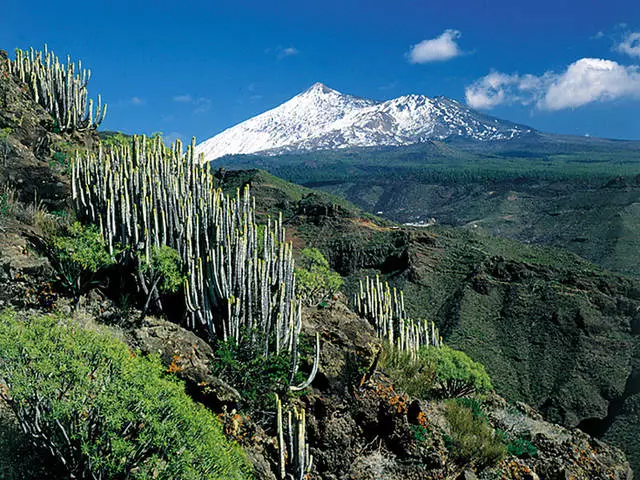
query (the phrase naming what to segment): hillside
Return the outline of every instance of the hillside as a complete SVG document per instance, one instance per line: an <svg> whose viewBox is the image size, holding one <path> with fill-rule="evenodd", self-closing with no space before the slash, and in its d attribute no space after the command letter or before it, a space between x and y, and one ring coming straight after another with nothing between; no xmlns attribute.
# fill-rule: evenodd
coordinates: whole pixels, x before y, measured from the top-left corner
<svg viewBox="0 0 640 480"><path fill-rule="evenodd" d="M48 113L28 99L28 87L6 72L6 61L0 57L0 120L11 129L0 200L0 476L20 480L47 478L273 479L291 476L332 480L456 478L526 478L629 479L632 474L623 452L585 433L546 422L538 412L518 400L526 399L550 417L571 426L610 407L614 414L592 431L623 445L635 462L636 446L626 437L638 424L634 406L638 289L633 280L608 274L568 253L549 249L536 249L448 228L431 232L404 228L366 213L338 197L294 185L260 171L236 172L204 169L189 155L179 158L158 139L115 138L117 150L106 148L97 157L95 131L60 133ZM408 308L416 317L432 316L445 336L445 346L430 345L418 351L418 372L427 375L418 390L404 383L414 365L407 356L394 365L394 351L362 312L357 313L348 297L363 275L380 272L407 290ZM303 290L294 291L292 255L304 260L304 246L317 246L345 281L344 292L326 291L321 301L302 305ZM538 302L535 309L522 314L505 308L496 316L498 302L523 298ZM510 369L516 354L534 350L519 383ZM545 307L540 336L528 338L529 314ZM460 375L471 375L473 389L461 399L442 388L470 380ZM425 354L461 362L454 377ZM580 347L563 357L557 338L578 338ZM311 288L332 271L326 270L310 275ZM43 181L34 186L26 175L38 170ZM291 251L275 218L281 213ZM574 366L571 376L563 375L562 360ZM591 362L600 344L604 364ZM461 308L464 298L474 298L474 308ZM483 367L473 360L485 361L499 397ZM509 335L516 320L522 325L515 338ZM214 186L221 185L232 197L221 196ZM276 324L273 336L258 330ZM52 149L36 148L44 137ZM471 354L473 359L450 348L458 346ZM69 161L78 150L81 154L70 169ZM559 346L552 356L544 345ZM240 334L240 320L251 326ZM312 270L303 260L295 267Z"/></svg>
<svg viewBox="0 0 640 480"><path fill-rule="evenodd" d="M565 250L539 246L530 246L472 231L450 228L398 228L377 217L364 218L356 207L311 211L291 210L287 222L295 244L315 246L323 251L334 268L347 278L346 291L353 294L361 275L381 273L392 283L405 291L407 306L416 317L435 319L448 343L482 361L496 382L498 391L508 399L524 401L536 407L548 418L570 427L580 427L623 448L637 467L640 461L640 448L632 433L640 427L640 419L633 405L640 401L639 360L640 283L633 279L609 273ZM283 188L275 195L274 183L264 181L265 173L254 172L255 182L245 173L228 172L226 181L230 191L245 182L252 182L261 210L273 207L272 198L282 203ZM300 188L290 202L294 204L304 190Z"/></svg>
<svg viewBox="0 0 640 480"><path fill-rule="evenodd" d="M637 207L639 201L640 143L536 134L530 137L504 142L447 141L395 148L360 149L343 152L322 152L273 156L239 156L222 158L212 163L230 168L261 168L292 181L323 190L345 198L367 211L401 223L420 224L436 222L441 225L458 226L529 243L557 246L568 249L608 269L623 273L640 274L640 264L637 259L640 218Z"/></svg>

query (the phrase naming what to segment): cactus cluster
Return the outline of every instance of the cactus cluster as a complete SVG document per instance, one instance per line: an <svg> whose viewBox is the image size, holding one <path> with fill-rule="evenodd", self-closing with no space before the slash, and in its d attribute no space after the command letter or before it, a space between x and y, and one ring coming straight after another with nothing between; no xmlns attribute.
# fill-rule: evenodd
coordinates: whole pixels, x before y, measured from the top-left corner
<svg viewBox="0 0 640 480"><path fill-rule="evenodd" d="M68 58L66 64L60 63L57 57L45 45L44 52L31 49L27 51L16 49L16 60L8 61L10 72L28 86L29 92L36 102L46 109L53 117L58 128L62 131L95 129L103 120L106 114L107 106L102 104L100 94L94 110L93 100L88 98L87 85L91 75L90 70L83 70L80 61L77 65Z"/></svg>
<svg viewBox="0 0 640 480"><path fill-rule="evenodd" d="M195 139L183 154L182 144L178 141L170 148L165 147L161 138L151 139L136 137L131 145L121 145L106 149L101 147L97 154L78 155L72 164L72 194L79 216L97 224L110 250L124 247L136 257L150 258L153 248L167 245L178 251L185 271L184 294L189 326L195 328L206 327L212 340L248 342L252 352L266 357L286 352L291 358L291 383L297 372L299 335L301 330L301 305L295 294L294 263L291 244L286 242L281 217L260 229L255 220L255 204L248 187L231 198L216 187L213 173L194 156ZM319 356L319 338L316 338L316 360ZM312 378L298 387L307 386Z"/></svg>
<svg viewBox="0 0 640 480"><path fill-rule="evenodd" d="M382 282L378 276L374 279L366 278L360 281L359 290L354 296L354 304L356 313L370 322L375 329L378 336L401 351L414 354L422 347L427 346L441 347L442 339L434 323L426 320L416 320L409 318L405 309L403 292L389 286L388 282Z"/></svg>
<svg viewBox="0 0 640 480"><path fill-rule="evenodd" d="M313 457L310 453L306 433L306 417L305 410L293 407L293 411L289 410L286 413L286 436L285 433L285 424L283 418L283 407L281 401L276 394L276 416L279 459L279 472L280 480L303 480L310 471L313 463Z"/></svg>

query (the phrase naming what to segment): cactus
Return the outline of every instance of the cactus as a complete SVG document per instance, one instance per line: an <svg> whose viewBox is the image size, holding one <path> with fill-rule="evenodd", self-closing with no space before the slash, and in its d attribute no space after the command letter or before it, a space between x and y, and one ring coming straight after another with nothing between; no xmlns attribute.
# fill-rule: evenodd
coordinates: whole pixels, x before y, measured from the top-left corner
<svg viewBox="0 0 640 480"><path fill-rule="evenodd" d="M279 474L281 480L303 480L310 471L313 463L313 457L309 451L309 446L306 436L306 416L304 408L299 410L295 407L287 412L286 435L286 443L283 416L283 411L282 402L276 394L276 422L279 458Z"/></svg>
<svg viewBox="0 0 640 480"><path fill-rule="evenodd" d="M126 246L135 258L145 258L148 264L153 249L165 245L177 250L186 272L183 288L189 327L194 329L205 326L212 342L218 340L250 343L251 351L267 357L285 352L291 357L291 381L297 371L299 334L301 330L301 305L295 294L294 260L291 244L286 242L281 216L275 221L269 219L263 239L259 241L255 213L255 202L248 187L231 198L216 188L213 174L194 154L195 138L185 153L179 140L168 150L159 138L135 137L132 145L121 145L106 149L101 146L97 154L78 155L72 164L72 193L78 216L99 225L108 248L112 251L116 245ZM317 362L310 379L301 385L309 385L317 370ZM319 359L319 340L316 340L316 359Z"/></svg>
<svg viewBox="0 0 640 480"><path fill-rule="evenodd" d="M91 75L91 71L82 69L81 61L77 65L68 58L66 65L59 62L58 58L45 45L44 52L31 49L27 51L16 49L16 59L8 62L10 72L27 86L29 92L33 99L50 113L54 119L60 131L82 130L95 129L103 121L106 114L107 106L102 104L100 94L94 111L93 100L88 98L87 85Z"/></svg>
<svg viewBox="0 0 640 480"><path fill-rule="evenodd" d="M364 282L360 281L359 290L353 301L356 313L370 322L374 328L379 338L383 339L401 351L410 353L415 355L420 348L426 346L440 347L443 342L434 323L426 320L414 320L408 316L405 309L403 292L389 286L388 282L381 282L378 276L374 279L365 276Z"/></svg>

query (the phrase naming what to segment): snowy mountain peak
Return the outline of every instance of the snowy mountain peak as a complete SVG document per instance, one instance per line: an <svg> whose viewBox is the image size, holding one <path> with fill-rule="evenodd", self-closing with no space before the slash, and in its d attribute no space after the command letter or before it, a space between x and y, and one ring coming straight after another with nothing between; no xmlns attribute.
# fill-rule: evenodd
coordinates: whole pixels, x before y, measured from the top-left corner
<svg viewBox="0 0 640 480"><path fill-rule="evenodd" d="M316 82L310 87L298 95L312 95L333 94L342 95L341 93L335 90L330 88L322 83Z"/></svg>
<svg viewBox="0 0 640 480"><path fill-rule="evenodd" d="M530 128L483 115L454 100L444 97L429 98L423 95L412 94L381 102L343 94L320 83L315 83L311 87L277 107L230 128L198 145L195 154L203 153L205 161L210 161L225 155L258 153L273 154L289 152L379 146L397 146L458 136L478 140L506 140L531 132Z"/></svg>

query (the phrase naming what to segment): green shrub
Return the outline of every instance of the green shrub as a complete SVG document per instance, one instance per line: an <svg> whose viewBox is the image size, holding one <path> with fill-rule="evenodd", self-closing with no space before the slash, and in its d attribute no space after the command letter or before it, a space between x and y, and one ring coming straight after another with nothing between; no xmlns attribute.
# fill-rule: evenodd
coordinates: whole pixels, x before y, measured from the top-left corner
<svg viewBox="0 0 640 480"><path fill-rule="evenodd" d="M226 440L216 419L211 413L191 400L177 381L166 377L159 359L135 355L120 341L107 334L64 323L54 316L41 316L19 319L15 313L6 311L0 315L0 377L1 395L9 404L33 442L50 452L55 462L65 469L70 478L90 479L101 478L161 479L247 479L249 469L240 448Z"/></svg>
<svg viewBox="0 0 640 480"><path fill-rule="evenodd" d="M95 226L86 227L76 222L71 225L61 234L55 234L50 237L47 243L47 253L62 283L71 293L77 301L81 295L97 284L96 276L99 271L113 264L116 260L109 253L100 233Z"/></svg>
<svg viewBox="0 0 640 480"><path fill-rule="evenodd" d="M104 146L112 147L116 147L123 146L131 147L133 143L133 136L127 135L121 132L100 132L101 141Z"/></svg>
<svg viewBox="0 0 640 480"><path fill-rule="evenodd" d="M500 430L496 430L497 435L506 446L508 455L520 458L528 458L538 456L538 449L527 439L519 437L515 437Z"/></svg>
<svg viewBox="0 0 640 480"><path fill-rule="evenodd" d="M178 291L183 284L184 278L182 272L180 255L178 251L166 245L152 248L150 262L143 258L141 260L141 272L150 279L152 284L155 284L159 291L165 293L174 293Z"/></svg>
<svg viewBox="0 0 640 480"><path fill-rule="evenodd" d="M323 302L340 289L343 283L343 279L338 273L331 271L327 260L317 248L306 248L302 250L300 258L297 262L296 273L296 281L298 296L308 305L316 305Z"/></svg>
<svg viewBox="0 0 640 480"><path fill-rule="evenodd" d="M421 425L414 425L410 425L410 429L413 440L419 443L426 443L429 437L429 432L427 428Z"/></svg>
<svg viewBox="0 0 640 480"><path fill-rule="evenodd" d="M538 452L537 448L528 440L523 438L517 438L507 444L507 451L509 455L516 456L520 458L527 458L537 456Z"/></svg>
<svg viewBox="0 0 640 480"><path fill-rule="evenodd" d="M285 351L277 355L272 354L267 357L256 354L249 340L245 338L238 343L232 340L218 342L215 350L216 360L212 366L212 373L237 389L242 398L241 407L251 412L255 421L260 422L262 413L272 411L274 400L274 394L278 394L282 399L291 393L288 386L302 383L306 378L302 372L298 372L291 380L291 354ZM301 335L299 352L301 356L313 356L313 349L306 336Z"/></svg>
<svg viewBox="0 0 640 480"><path fill-rule="evenodd" d="M147 292L147 297L142 315L144 318L151 300L155 295L157 298L157 292L164 293L176 293L182 287L185 276L183 275L181 258L178 251L166 245L158 247L153 246L149 261L141 254L139 258L141 281L144 282L143 290ZM160 309L162 305L157 305Z"/></svg>
<svg viewBox="0 0 640 480"><path fill-rule="evenodd" d="M423 347L419 352L419 360L434 368L434 380L433 391L442 398L452 398L475 394L483 394L493 389L491 381L483 365L474 361L463 352L451 348L447 346L436 347Z"/></svg>
<svg viewBox="0 0 640 480"><path fill-rule="evenodd" d="M11 151L11 147L9 143L9 137L13 131L10 127L0 129L0 157L1 161L3 167L6 167L6 163L8 156Z"/></svg>
<svg viewBox="0 0 640 480"><path fill-rule="evenodd" d="M475 398L464 397L462 398L456 398L455 400L459 405L469 409L473 413L474 418L486 419L487 417L482 408L482 404L479 400Z"/></svg>
<svg viewBox="0 0 640 480"><path fill-rule="evenodd" d="M447 401L445 407L445 417L449 425L448 448L458 463L483 468L494 465L504 458L506 454L506 447L500 440L484 417L476 417L471 409L456 401Z"/></svg>
<svg viewBox="0 0 640 480"><path fill-rule="evenodd" d="M437 397L442 398L452 398L475 394L484 394L492 389L491 381L482 364L472 360L464 353L446 346L436 347L422 347L415 358L410 353L403 353L386 344L381 361L381 365L400 389L411 396L424 399Z"/></svg>
<svg viewBox="0 0 640 480"><path fill-rule="evenodd" d="M413 397L425 399L432 397L435 374L434 366L424 362L407 352L403 352L385 343L380 360L380 365L393 381L400 390Z"/></svg>
<svg viewBox="0 0 640 480"><path fill-rule="evenodd" d="M5 217L11 217L15 215L18 203L18 199L16 190L7 185L0 185L0 216Z"/></svg>

